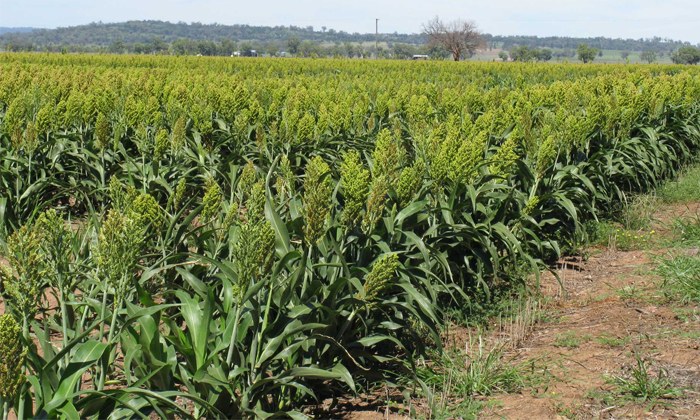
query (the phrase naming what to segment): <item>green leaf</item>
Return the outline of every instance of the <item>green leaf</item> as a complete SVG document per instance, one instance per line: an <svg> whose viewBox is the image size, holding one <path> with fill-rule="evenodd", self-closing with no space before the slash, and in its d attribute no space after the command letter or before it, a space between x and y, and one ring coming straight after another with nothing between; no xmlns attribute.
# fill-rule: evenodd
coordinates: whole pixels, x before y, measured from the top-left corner
<svg viewBox="0 0 700 420"><path fill-rule="evenodd" d="M190 297L182 291L178 291L177 295L181 302L181 311L187 327L187 331L190 337L192 346L195 353L196 361L197 365L195 370L199 370L204 364L206 360L209 331L209 324L212 319L212 314L213 310L209 296L203 301L203 308L200 309L199 299Z"/></svg>
<svg viewBox="0 0 700 420"><path fill-rule="evenodd" d="M106 343L94 341L88 341L79 347L62 376L58 388L54 394L52 399L44 408L51 418L53 411L69 403L68 398L73 393L83 374L88 369L98 360L102 357L105 351L112 347Z"/></svg>

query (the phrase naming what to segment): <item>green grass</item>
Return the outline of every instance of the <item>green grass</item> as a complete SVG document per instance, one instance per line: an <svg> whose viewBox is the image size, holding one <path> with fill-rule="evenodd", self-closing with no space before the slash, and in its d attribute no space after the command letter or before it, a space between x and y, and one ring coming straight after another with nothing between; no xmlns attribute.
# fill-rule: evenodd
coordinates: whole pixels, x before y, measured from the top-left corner
<svg viewBox="0 0 700 420"><path fill-rule="evenodd" d="M671 308L677 318L685 323L697 322L700 321L700 310L696 307L690 307L692 308L684 307L674 307L676 308Z"/></svg>
<svg viewBox="0 0 700 420"><path fill-rule="evenodd" d="M477 395L490 395L496 393L508 393L517 391L525 387L525 376L521 366L510 364L503 360L504 350L500 345L486 351L480 336L477 340L472 340L469 347L474 346L472 350L473 355L466 355L462 349L453 349L445 352L434 359L435 366L419 369L418 375L426 384L442 389L444 393L466 397Z"/></svg>
<svg viewBox="0 0 700 420"><path fill-rule="evenodd" d="M527 301L532 294L524 285L525 279L530 273L528 270L512 274L513 278L521 279L512 283L498 285L493 287L487 295L483 289L479 287L468 289L468 298L446 308L447 318L455 324L467 327L488 328L493 327L493 319L509 319L518 315L518 310L522 305L517 304Z"/></svg>
<svg viewBox="0 0 700 420"><path fill-rule="evenodd" d="M700 331L694 331L690 332L682 332L678 334L678 337L682 338L693 339L700 339Z"/></svg>
<svg viewBox="0 0 700 420"><path fill-rule="evenodd" d="M687 203L700 201L700 165L696 164L685 169L677 180L667 182L657 190L657 196L666 203Z"/></svg>
<svg viewBox="0 0 700 420"><path fill-rule="evenodd" d="M614 287L607 283L604 283L608 286L612 288L619 297L623 300L629 300L633 301L642 300L644 296L641 289L640 289L634 284L618 289Z"/></svg>
<svg viewBox="0 0 700 420"><path fill-rule="evenodd" d="M652 223L654 213L658 210L659 202L655 194L643 194L635 195L622 204L623 206L620 212L619 219L625 229L635 231L648 229Z"/></svg>
<svg viewBox="0 0 700 420"><path fill-rule="evenodd" d="M609 215L610 219L593 220L586 223L584 227L587 240L589 246L607 247L623 251L643 249L648 249L653 243L652 239L655 232L651 228L654 218L654 213L658 210L659 200L652 194L634 196L624 203L620 203L618 208Z"/></svg>
<svg viewBox="0 0 700 420"><path fill-rule="evenodd" d="M459 418L467 420L475 420L479 418L479 414L484 407L484 403L481 401L471 399L467 399L457 404L449 404L445 401L437 400L426 415L418 415L412 414L409 418L442 420Z"/></svg>
<svg viewBox="0 0 700 420"><path fill-rule="evenodd" d="M580 346L582 342L588 342L592 337L589 335L585 335L581 337L577 336L574 331L568 331L564 333L559 335L558 335L554 344L559 347L563 347L572 348Z"/></svg>
<svg viewBox="0 0 700 420"><path fill-rule="evenodd" d="M662 287L668 296L678 299L681 303L700 302L700 259L696 256L690 256L686 254L663 256L658 262L656 270L663 280Z"/></svg>
<svg viewBox="0 0 700 420"><path fill-rule="evenodd" d="M545 366L535 360L516 362L505 358L505 349L504 345L487 346L479 336L469 340L465 348L454 347L441 353L435 352L431 364L425 364L417 369L417 374L430 407L430 418L476 418L479 411L484 404L472 398L476 396L488 396L496 394L508 394L542 387L550 377ZM460 401L456 405L453 401Z"/></svg>
<svg viewBox="0 0 700 420"><path fill-rule="evenodd" d="M597 342L607 347L623 347L631 340L631 336L621 337L615 337L607 333L605 333L598 337Z"/></svg>
<svg viewBox="0 0 700 420"><path fill-rule="evenodd" d="M648 249L654 246L659 242L652 227L654 220L654 213L658 210L660 205L673 203L680 204L700 201L700 163L685 168L677 179L668 181L651 193L634 195L620 204L604 218L597 221L593 220L586 222L584 228L588 246L609 247L624 251L629 250ZM696 215L691 218L680 218L673 221L672 228L674 235L673 242L669 244L664 241L664 246L695 246L700 244L700 216Z"/></svg>
<svg viewBox="0 0 700 420"><path fill-rule="evenodd" d="M700 217L696 216L689 218L677 218L673 221L672 228L674 245L676 246L685 247L696 246L700 244Z"/></svg>
<svg viewBox="0 0 700 420"><path fill-rule="evenodd" d="M682 396L684 390L675 387L673 382L668 376L667 372L663 369L659 368L655 375L650 372L651 362L643 359L638 352L635 352L636 365L627 376L612 376L607 378L608 382L616 387L615 391L618 395L638 401L656 401L663 398L672 398Z"/></svg>
<svg viewBox="0 0 700 420"><path fill-rule="evenodd" d="M621 406L625 405L626 401L622 400L616 395L610 393L596 388L591 388L586 391L586 397L603 403L607 407L615 405Z"/></svg>

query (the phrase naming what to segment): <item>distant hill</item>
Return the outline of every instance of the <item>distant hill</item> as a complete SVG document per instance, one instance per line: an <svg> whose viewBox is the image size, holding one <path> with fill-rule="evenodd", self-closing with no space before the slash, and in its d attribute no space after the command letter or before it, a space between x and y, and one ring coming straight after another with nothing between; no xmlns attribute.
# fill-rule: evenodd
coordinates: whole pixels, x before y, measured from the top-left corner
<svg viewBox="0 0 700 420"><path fill-rule="evenodd" d="M18 28L0 28L0 48L16 50L55 50L65 46L70 51L96 51L105 50L116 43L128 51L161 51L179 41L188 40L191 53L194 43L232 41L236 43L249 43L255 48L264 49L272 45L284 51L289 39L296 38L301 42L308 41L325 46L340 45L347 43L374 43L375 34L350 33L323 27L276 26L272 27L241 24L230 25L156 21L150 20L113 23L92 23L85 25L52 29ZM519 36L505 36L485 34L484 39L489 49L509 49L517 45L565 50L574 50L581 42L606 50L620 50L635 51L654 50L661 53L669 53L690 43L659 37L644 39L614 39L602 37L590 38ZM426 40L421 34L379 34L379 43L392 50L395 44L423 45ZM153 48L147 48L143 45L158 46Z"/></svg>
<svg viewBox="0 0 700 420"><path fill-rule="evenodd" d="M302 41L307 40L323 43L348 42L363 42L374 41L376 34L360 34L323 28L288 26L265 27L239 24L231 25L190 23L173 23L161 21L129 21L120 23L93 23L85 25L48 30L44 29L28 33L14 34L7 34L0 36L0 42L12 40L31 43L38 48L54 45L107 46L119 38L124 44L147 43L157 39L170 43L178 39L188 39L198 41L219 41L223 38L235 41L285 42L290 38L295 37ZM394 34L380 34L381 42L399 42L413 44L423 44L423 36L416 34Z"/></svg>
<svg viewBox="0 0 700 420"><path fill-rule="evenodd" d="M24 33L31 32L35 30L39 30L39 28L25 27L0 27L0 35L6 34L9 33Z"/></svg>

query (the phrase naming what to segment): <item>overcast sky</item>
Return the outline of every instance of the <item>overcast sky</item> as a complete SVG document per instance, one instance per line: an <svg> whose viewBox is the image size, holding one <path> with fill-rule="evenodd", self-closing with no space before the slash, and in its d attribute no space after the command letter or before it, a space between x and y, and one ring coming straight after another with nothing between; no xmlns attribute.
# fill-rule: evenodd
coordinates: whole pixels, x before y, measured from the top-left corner
<svg viewBox="0 0 700 420"><path fill-rule="evenodd" d="M71 26L99 21L106 22L151 19L158 20L230 24L314 26L317 31L321 26L352 32L374 32L374 18L380 18L380 32L393 32L408 33L419 32L422 23L436 15L446 20L453 18L474 19L484 32L507 35L605 36L609 37L636 38L658 36L700 43L700 0L439 0L257 0L251 1L229 0L0 0L0 26L24 26L52 28L62 26Z"/></svg>

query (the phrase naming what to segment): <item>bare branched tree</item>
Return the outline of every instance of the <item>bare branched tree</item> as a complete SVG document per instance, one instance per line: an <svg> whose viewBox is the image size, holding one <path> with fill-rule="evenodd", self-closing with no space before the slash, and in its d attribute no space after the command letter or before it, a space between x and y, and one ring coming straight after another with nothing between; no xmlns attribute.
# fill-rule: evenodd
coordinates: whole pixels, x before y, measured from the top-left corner
<svg viewBox="0 0 700 420"><path fill-rule="evenodd" d="M468 57L474 54L482 42L482 35L474 21L455 20L448 23L442 22L437 16L422 26L423 34L427 36L430 44L439 45L451 53L455 61L459 61L461 57Z"/></svg>

